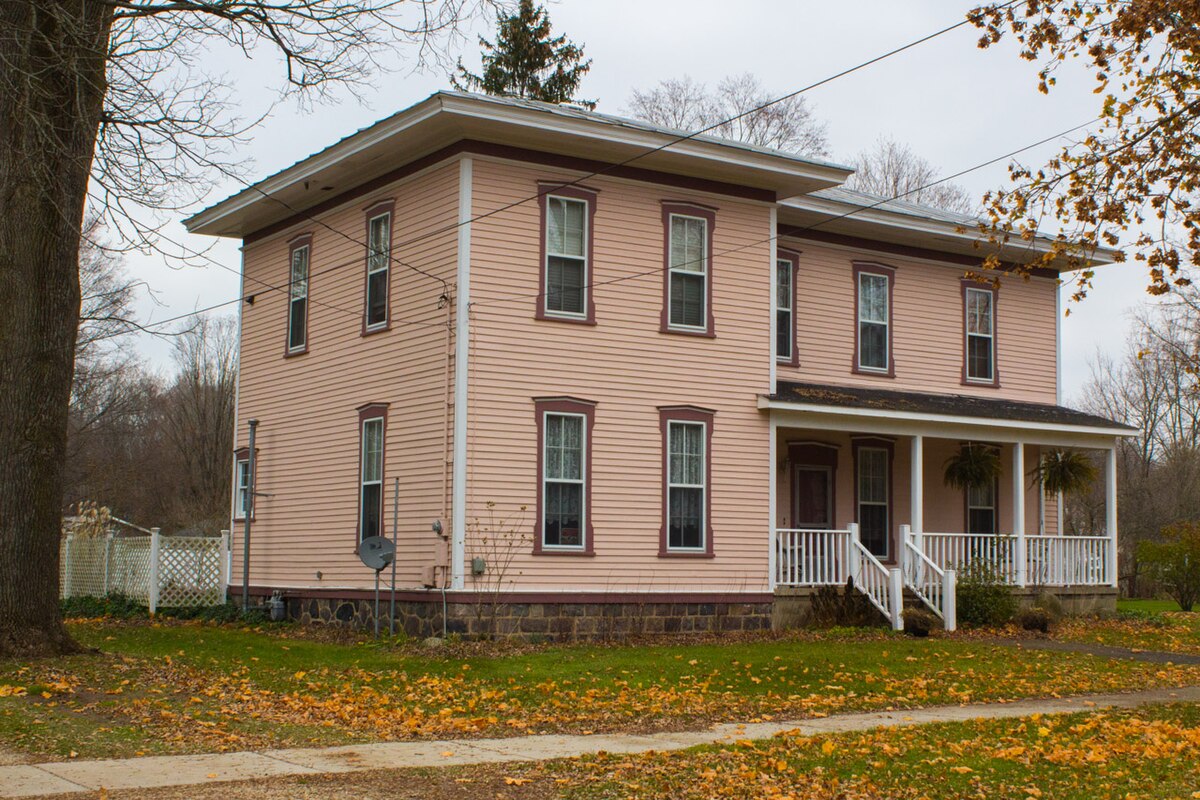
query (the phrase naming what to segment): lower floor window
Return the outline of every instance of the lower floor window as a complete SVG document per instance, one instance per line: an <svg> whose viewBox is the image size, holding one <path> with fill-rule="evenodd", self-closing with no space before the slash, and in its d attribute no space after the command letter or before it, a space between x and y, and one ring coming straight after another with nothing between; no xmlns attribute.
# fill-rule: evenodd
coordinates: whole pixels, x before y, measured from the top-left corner
<svg viewBox="0 0 1200 800"><path fill-rule="evenodd" d="M858 516L860 538L862 543L872 554L885 559L889 554L889 465L890 455L888 449L863 446L857 452Z"/></svg>
<svg viewBox="0 0 1200 800"><path fill-rule="evenodd" d="M248 458L236 460L236 495L235 518L244 519L250 511L250 462Z"/></svg>
<svg viewBox="0 0 1200 800"><path fill-rule="evenodd" d="M542 531L544 547L579 547L583 545L585 469L585 419L582 415L547 413L544 419L544 493Z"/></svg>
<svg viewBox="0 0 1200 800"><path fill-rule="evenodd" d="M382 535L383 501L384 423L383 417L375 417L362 420L361 431L361 462L359 540Z"/></svg>
<svg viewBox="0 0 1200 800"><path fill-rule="evenodd" d="M700 550L705 548L706 478L705 423L672 421L668 425L667 543L668 549Z"/></svg>
<svg viewBox="0 0 1200 800"><path fill-rule="evenodd" d="M975 534L994 534L997 528L996 521L996 489L994 481L981 485L968 488L966 493L967 499L967 532Z"/></svg>

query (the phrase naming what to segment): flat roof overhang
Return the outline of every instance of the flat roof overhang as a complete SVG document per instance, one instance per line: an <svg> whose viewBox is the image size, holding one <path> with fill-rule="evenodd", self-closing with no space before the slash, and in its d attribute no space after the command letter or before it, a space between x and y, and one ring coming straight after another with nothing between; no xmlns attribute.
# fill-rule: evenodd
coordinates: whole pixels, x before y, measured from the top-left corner
<svg viewBox="0 0 1200 800"><path fill-rule="evenodd" d="M852 172L849 168L705 137L676 142L680 134L619 118L532 103L443 91L378 122L184 220L188 232L239 239L461 140L472 140L615 164L637 157L635 167L771 192L774 197L789 197L841 184Z"/></svg>

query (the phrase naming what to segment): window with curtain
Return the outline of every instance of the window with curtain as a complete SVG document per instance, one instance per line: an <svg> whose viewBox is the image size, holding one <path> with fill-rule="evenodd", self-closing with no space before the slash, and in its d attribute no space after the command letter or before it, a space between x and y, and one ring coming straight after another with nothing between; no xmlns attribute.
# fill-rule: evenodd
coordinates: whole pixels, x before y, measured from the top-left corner
<svg viewBox="0 0 1200 800"><path fill-rule="evenodd" d="M673 327L704 329L707 325L708 231L707 219L671 214L670 219L669 260L669 324Z"/></svg>
<svg viewBox="0 0 1200 800"><path fill-rule="evenodd" d="M668 423L667 528L667 545L669 549L692 550L705 550L706 482L707 466L705 448L705 427L703 423L673 421Z"/></svg>
<svg viewBox="0 0 1200 800"><path fill-rule="evenodd" d="M971 487L966 491L967 503L967 533L988 534L994 534L997 528L996 499L996 486L993 481L980 486Z"/></svg>
<svg viewBox="0 0 1200 800"><path fill-rule="evenodd" d="M288 351L292 352L304 350L307 344L307 316L309 269L309 246L305 244L291 250L288 328Z"/></svg>
<svg viewBox="0 0 1200 800"><path fill-rule="evenodd" d="M862 369L886 371L889 367L889 278L884 275L862 272L858 276L858 367Z"/></svg>
<svg viewBox="0 0 1200 800"><path fill-rule="evenodd" d="M360 539L382 535L383 503L384 427L384 420L381 416L363 420L361 424L360 518L359 531Z"/></svg>
<svg viewBox="0 0 1200 800"><path fill-rule="evenodd" d="M551 196L546 197L546 220L545 309L548 314L571 316L585 316L587 312L586 294L588 290L587 236L588 203L582 200Z"/></svg>
<svg viewBox="0 0 1200 800"><path fill-rule="evenodd" d="M793 330L794 276L793 262L788 259L778 259L776 263L776 341L775 354L777 359L790 360L793 354L794 340Z"/></svg>
<svg viewBox="0 0 1200 800"><path fill-rule="evenodd" d="M544 416L543 493L543 516L542 525L543 547L583 547L586 448L585 417L572 414L548 413Z"/></svg>
<svg viewBox="0 0 1200 800"><path fill-rule="evenodd" d="M391 226L392 216L390 212L371 217L368 224L368 248L366 302L366 330L377 329L386 325L388 321L388 292L391 239Z"/></svg>
<svg viewBox="0 0 1200 800"><path fill-rule="evenodd" d="M861 543L873 554L885 559L889 554L889 452L886 448L860 447L857 451L858 515Z"/></svg>
<svg viewBox="0 0 1200 800"><path fill-rule="evenodd" d="M995 353L994 340L994 296L992 291L984 289L967 288L965 293L966 307L966 375L968 380L990 382L994 380L995 372L994 357Z"/></svg>

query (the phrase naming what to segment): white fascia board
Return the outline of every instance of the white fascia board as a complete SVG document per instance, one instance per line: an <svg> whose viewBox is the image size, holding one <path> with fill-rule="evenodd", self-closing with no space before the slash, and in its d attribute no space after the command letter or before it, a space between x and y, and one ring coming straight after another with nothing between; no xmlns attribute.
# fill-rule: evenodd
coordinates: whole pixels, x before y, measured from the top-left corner
<svg viewBox="0 0 1200 800"><path fill-rule="evenodd" d="M623 127L601 121L548 114L543 111L483 102L470 98L443 96L443 110L461 116L566 134L609 144L625 145L650 150L669 144L662 152L718 163L734 167L751 168L796 178L827 181L831 184L841 184L851 174L852 170L752 150L697 138L675 142L679 137L662 132Z"/></svg>
<svg viewBox="0 0 1200 800"><path fill-rule="evenodd" d="M800 426L836 430L852 429L856 432L908 435L918 432L939 438L956 438L964 435L1009 442L1028 440L1030 434L1037 434L1036 443L1066 446L1112 447L1116 438L1136 435L1136 431L1096 426L1082 426L1001 419L943 415L882 409L816 405L772 400L759 396L758 408L780 414L780 421Z"/></svg>
<svg viewBox="0 0 1200 800"><path fill-rule="evenodd" d="M344 160L432 117L441 111L441 98L435 95L405 111L397 114L348 137L344 140L281 171L250 186L185 220L184 224L188 230L217 223L222 219L266 199L262 193L272 195L297 184Z"/></svg>

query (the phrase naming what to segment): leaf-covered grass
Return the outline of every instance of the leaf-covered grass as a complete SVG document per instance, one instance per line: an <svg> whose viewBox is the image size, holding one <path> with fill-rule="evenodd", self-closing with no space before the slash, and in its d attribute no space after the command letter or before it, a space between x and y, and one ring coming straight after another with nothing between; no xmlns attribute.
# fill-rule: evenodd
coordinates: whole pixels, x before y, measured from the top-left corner
<svg viewBox="0 0 1200 800"><path fill-rule="evenodd" d="M1200 612L1189 612L1158 610L1148 605L1140 608L1130 607L1123 608L1115 619L1065 619L1052 632L1053 636L1064 640L1144 650L1200 655ZM1148 604L1162 601L1137 601Z"/></svg>
<svg viewBox="0 0 1200 800"><path fill-rule="evenodd" d="M1153 705L1130 711L1112 711L876 729L869 732L808 737L786 733L771 739L677 752L629 756L600 755L515 769L510 779L532 788L549 783L557 787L554 796L576 800L631 800L669 797L675 800L707 800L711 798L920 798L1052 798L1059 800L1146 797L1194 798L1200 796L1200 708L1193 704Z"/></svg>
<svg viewBox="0 0 1200 800"><path fill-rule="evenodd" d="M1200 667L1154 665L949 638L917 640L880 631L839 631L735 640L643 645L581 645L487 651L477 647L428 652L418 647L319 641L297 628L265 630L191 622L145 624L92 621L72 624L72 633L103 653L28 664L0 661L0 746L44 757L94 757L296 746L428 737L498 736L537 732L646 731L703 727L714 721L797 718L848 711L1200 684Z"/></svg>
<svg viewBox="0 0 1200 800"><path fill-rule="evenodd" d="M1172 599L1118 599L1117 604L1118 612L1145 615L1151 615L1166 612L1178 612L1182 610L1177 602Z"/></svg>

